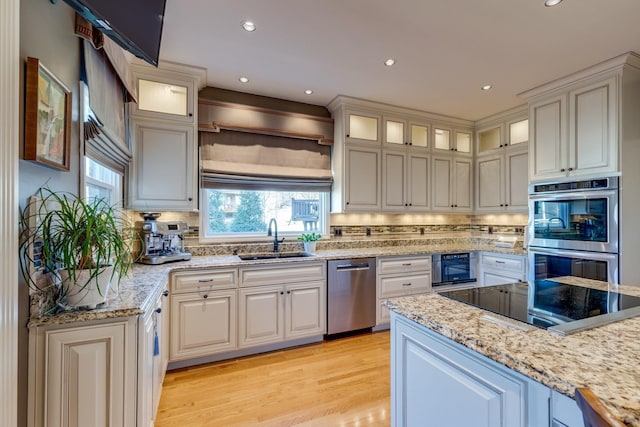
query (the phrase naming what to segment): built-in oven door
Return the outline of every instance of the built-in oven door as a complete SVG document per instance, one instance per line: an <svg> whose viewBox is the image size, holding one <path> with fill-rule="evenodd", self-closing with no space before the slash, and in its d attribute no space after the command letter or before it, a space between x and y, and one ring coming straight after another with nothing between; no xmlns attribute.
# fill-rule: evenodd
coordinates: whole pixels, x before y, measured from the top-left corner
<svg viewBox="0 0 640 427"><path fill-rule="evenodd" d="M554 249L548 249L528 247L529 267L529 280L532 281L557 277L567 276L571 276L596 280L604 281L615 284L619 283L619 261L618 254L588 252Z"/></svg>
<svg viewBox="0 0 640 427"><path fill-rule="evenodd" d="M618 190L599 190L553 194L529 195L529 205L528 246L570 249L586 251L618 253Z"/></svg>

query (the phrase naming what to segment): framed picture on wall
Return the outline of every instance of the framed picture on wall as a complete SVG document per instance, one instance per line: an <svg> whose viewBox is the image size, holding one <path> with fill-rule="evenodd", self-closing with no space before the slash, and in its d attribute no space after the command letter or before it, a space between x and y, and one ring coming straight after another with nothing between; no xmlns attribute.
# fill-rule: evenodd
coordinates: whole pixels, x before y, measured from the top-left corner
<svg viewBox="0 0 640 427"><path fill-rule="evenodd" d="M72 95L65 85L36 58L28 57L26 68L25 121L24 150L23 159L33 161L51 167L67 171L70 169L71 110L72 106Z"/></svg>

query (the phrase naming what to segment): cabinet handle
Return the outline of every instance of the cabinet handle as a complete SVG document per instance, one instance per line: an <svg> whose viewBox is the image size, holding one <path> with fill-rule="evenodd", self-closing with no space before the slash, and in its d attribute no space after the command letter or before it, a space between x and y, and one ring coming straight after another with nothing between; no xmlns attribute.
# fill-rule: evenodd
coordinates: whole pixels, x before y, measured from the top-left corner
<svg viewBox="0 0 640 427"><path fill-rule="evenodd" d="M573 171L573 169L574 168L570 167L569 166L568 171Z"/></svg>
<svg viewBox="0 0 640 427"><path fill-rule="evenodd" d="M498 264L505 264L505 261L496 260L495 262Z"/></svg>
<svg viewBox="0 0 640 427"><path fill-rule="evenodd" d="M189 115L188 113L189 117L193 117L193 113L189 113Z"/></svg>
<svg viewBox="0 0 640 427"><path fill-rule="evenodd" d="M205 299L209 298L208 297L208 294L204 294L203 297Z"/></svg>
<svg viewBox="0 0 640 427"><path fill-rule="evenodd" d="M453 208L454 206L452 203L451 207Z"/></svg>
<svg viewBox="0 0 640 427"><path fill-rule="evenodd" d="M505 203L505 207L508 207L510 205L506 204Z"/></svg>
<svg viewBox="0 0 640 427"><path fill-rule="evenodd" d="M412 265L412 263L403 263L402 266L407 267Z"/></svg>
<svg viewBox="0 0 640 427"><path fill-rule="evenodd" d="M163 291L162 295L163 297L167 297L169 295L169 291L168 290L164 290L166 291Z"/></svg>
<svg viewBox="0 0 640 427"><path fill-rule="evenodd" d="M412 203L409 203L409 206L412 206Z"/></svg>
<svg viewBox="0 0 640 427"><path fill-rule="evenodd" d="M406 206L404 207L408 207L408 204L407 203L403 204Z"/></svg>
<svg viewBox="0 0 640 427"><path fill-rule="evenodd" d="M351 136L348 134L346 134L346 137L348 138Z"/></svg>
<svg viewBox="0 0 640 427"><path fill-rule="evenodd" d="M503 207L504 205L505 204L500 204L500 207Z"/></svg>
<svg viewBox="0 0 640 427"><path fill-rule="evenodd" d="M280 291L280 295L283 295L285 293L282 291Z"/></svg>
<svg viewBox="0 0 640 427"><path fill-rule="evenodd" d="M454 148L449 149L452 151L454 151Z"/></svg>
<svg viewBox="0 0 640 427"><path fill-rule="evenodd" d="M215 280L212 278L208 279L199 279L198 281L201 283L213 282Z"/></svg>
<svg viewBox="0 0 640 427"><path fill-rule="evenodd" d="M411 146L412 144L412 142L410 142L407 144Z"/></svg>
<svg viewBox="0 0 640 427"><path fill-rule="evenodd" d="M351 203L348 201L347 200L346 205L349 205Z"/></svg>
<svg viewBox="0 0 640 427"><path fill-rule="evenodd" d="M287 294L290 294L292 292L289 290L288 289Z"/></svg>
<svg viewBox="0 0 640 427"><path fill-rule="evenodd" d="M458 207L457 203L456 205L455 203L454 207Z"/></svg>
<svg viewBox="0 0 640 427"><path fill-rule="evenodd" d="M561 168L560 170L561 172L565 172L565 168Z"/></svg>
<svg viewBox="0 0 640 427"><path fill-rule="evenodd" d="M189 196L188 201L192 201L193 199L194 198L190 197Z"/></svg>
<svg viewBox="0 0 640 427"><path fill-rule="evenodd" d="M410 286L413 284L409 282L410 283L403 283L402 286Z"/></svg>
<svg viewBox="0 0 640 427"><path fill-rule="evenodd" d="M162 309L159 307L155 309L155 312L159 314L161 313Z"/></svg>

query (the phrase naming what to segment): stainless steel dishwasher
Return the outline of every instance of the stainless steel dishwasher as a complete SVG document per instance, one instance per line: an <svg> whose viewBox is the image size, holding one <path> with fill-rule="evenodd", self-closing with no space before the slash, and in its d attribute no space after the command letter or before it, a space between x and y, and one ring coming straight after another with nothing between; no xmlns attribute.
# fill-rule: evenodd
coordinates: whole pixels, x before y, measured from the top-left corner
<svg viewBox="0 0 640 427"><path fill-rule="evenodd" d="M333 260L328 262L327 334L329 335L374 327L376 323L376 258L360 258L356 259Z"/></svg>

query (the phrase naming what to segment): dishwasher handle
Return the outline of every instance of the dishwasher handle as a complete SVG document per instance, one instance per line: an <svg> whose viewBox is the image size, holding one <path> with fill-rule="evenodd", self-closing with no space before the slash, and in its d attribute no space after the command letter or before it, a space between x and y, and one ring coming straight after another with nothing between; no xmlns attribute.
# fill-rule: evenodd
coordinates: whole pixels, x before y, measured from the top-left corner
<svg viewBox="0 0 640 427"><path fill-rule="evenodd" d="M336 265L335 267L337 271L353 271L364 270L368 270L371 268L370 267L369 263L361 264L354 264L350 263L348 264L344 264Z"/></svg>

